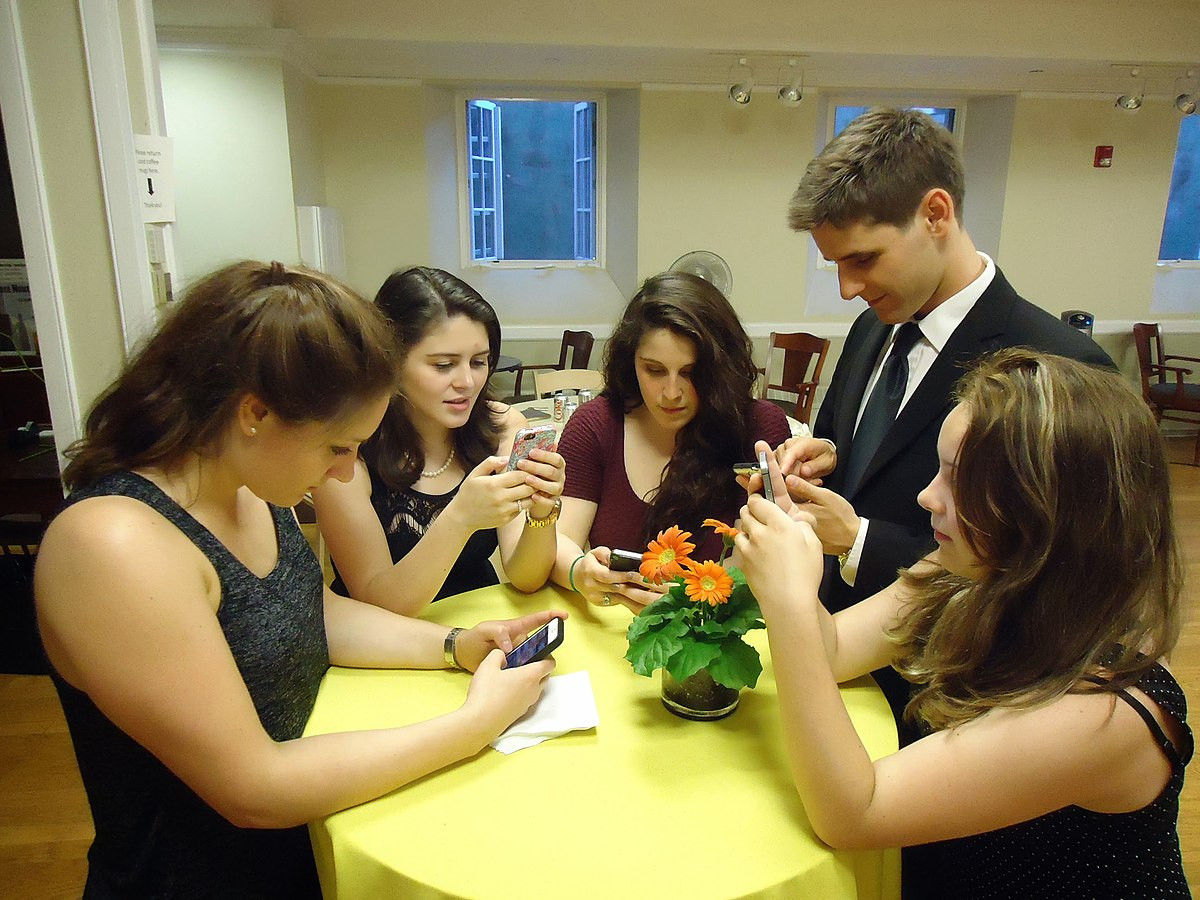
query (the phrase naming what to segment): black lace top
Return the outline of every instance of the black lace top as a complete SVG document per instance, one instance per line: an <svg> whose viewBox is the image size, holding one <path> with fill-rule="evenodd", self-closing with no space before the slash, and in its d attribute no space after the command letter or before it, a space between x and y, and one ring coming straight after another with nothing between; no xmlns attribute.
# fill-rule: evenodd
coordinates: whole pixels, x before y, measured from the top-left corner
<svg viewBox="0 0 1200 900"><path fill-rule="evenodd" d="M1148 806L1130 813L1106 814L1070 806L1026 822L974 836L904 849L904 898L1146 898L1191 897L1182 866L1177 827L1179 800L1185 768L1193 753L1192 733L1186 722L1186 699L1179 685L1167 670L1156 663L1136 685L1184 729L1185 738L1178 752L1143 705L1125 690L1117 695L1139 711L1170 761L1173 773L1160 795Z"/></svg>
<svg viewBox="0 0 1200 900"><path fill-rule="evenodd" d="M90 850L84 898L226 898L321 897L306 827L273 830L239 828L227 821L151 754L110 721L86 695L51 672L63 706L97 832ZM94 496L122 495L144 502L186 535L212 562L222 589L216 616L266 732L278 742L300 737L315 702L320 681L329 664L324 619L322 577L319 565L290 510L271 506L278 543L278 563L273 571L261 579L245 567L211 532L150 481L131 473L116 473L72 494L66 505Z"/></svg>
<svg viewBox="0 0 1200 900"><path fill-rule="evenodd" d="M371 503L384 529L393 563L405 557L416 545L457 494L462 482L446 494L430 495L411 489L396 491L385 484L368 463L367 469L371 479ZM483 529L472 534L435 597L434 601L456 594L499 583L499 579L489 559L499 545L496 529ZM335 564L332 590L343 595L349 594Z"/></svg>

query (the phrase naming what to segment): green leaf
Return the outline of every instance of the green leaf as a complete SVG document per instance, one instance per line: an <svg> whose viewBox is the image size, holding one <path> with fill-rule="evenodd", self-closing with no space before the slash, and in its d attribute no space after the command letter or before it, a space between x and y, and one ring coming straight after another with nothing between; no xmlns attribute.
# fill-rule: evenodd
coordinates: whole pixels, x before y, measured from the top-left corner
<svg viewBox="0 0 1200 900"><path fill-rule="evenodd" d="M720 644L719 653L708 666L709 671L715 681L730 688L754 687L762 671L762 665L757 650L743 642L740 638L730 636Z"/></svg>
<svg viewBox="0 0 1200 900"><path fill-rule="evenodd" d="M761 619L761 612L755 603L752 607L744 607L734 611L732 615L722 623L725 627L725 634L744 634L753 629L765 627Z"/></svg>
<svg viewBox="0 0 1200 900"><path fill-rule="evenodd" d="M718 644L699 641L690 636L686 636L681 639L681 649L668 660L666 668L675 679L680 681L692 675L709 664L718 654L721 648Z"/></svg>
<svg viewBox="0 0 1200 900"><path fill-rule="evenodd" d="M639 640L646 632L655 627L669 617L668 613L649 614L645 608L641 613L632 619L627 630L627 641L632 644Z"/></svg>
<svg viewBox="0 0 1200 900"><path fill-rule="evenodd" d="M631 642L625 657L632 664L634 671L643 676L650 676L655 670L664 666L669 658L679 651L682 645L680 639L689 630L685 621L667 621L661 629L648 631L636 641Z"/></svg>

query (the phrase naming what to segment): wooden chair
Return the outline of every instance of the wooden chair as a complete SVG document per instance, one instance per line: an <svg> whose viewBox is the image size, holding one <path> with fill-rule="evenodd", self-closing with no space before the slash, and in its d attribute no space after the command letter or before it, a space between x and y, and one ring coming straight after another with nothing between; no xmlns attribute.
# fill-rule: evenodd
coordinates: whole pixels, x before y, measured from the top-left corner
<svg viewBox="0 0 1200 900"><path fill-rule="evenodd" d="M526 371L543 370L587 369L594 343L593 335L589 332L564 330L559 359L556 364L533 365L522 365L518 367L514 388L514 400L522 400L522 386L523 376ZM570 360L568 366L568 352L570 352Z"/></svg>
<svg viewBox="0 0 1200 900"><path fill-rule="evenodd" d="M1168 365L1167 361L1180 361L1200 364L1200 358L1164 355L1160 327L1158 323L1141 323L1133 325L1134 340L1138 355L1143 396L1159 421L1166 419L1200 425L1200 380L1184 381L1184 375L1194 375L1194 369ZM1193 465L1200 466L1200 432L1198 430ZM1174 377L1168 381L1168 372Z"/></svg>
<svg viewBox="0 0 1200 900"><path fill-rule="evenodd" d="M598 392L603 388L603 376L600 371L588 369L565 369L560 371L534 372L535 395L540 398L558 391L569 390L592 390Z"/></svg>
<svg viewBox="0 0 1200 900"><path fill-rule="evenodd" d="M772 333L769 340L767 361L760 391L760 398L768 399L780 406L784 411L802 423L809 424L825 358L831 341L809 333ZM768 391L778 391L795 394L795 401L767 397ZM782 367L776 376L776 350L782 350ZM809 371L815 359L815 364L809 376Z"/></svg>

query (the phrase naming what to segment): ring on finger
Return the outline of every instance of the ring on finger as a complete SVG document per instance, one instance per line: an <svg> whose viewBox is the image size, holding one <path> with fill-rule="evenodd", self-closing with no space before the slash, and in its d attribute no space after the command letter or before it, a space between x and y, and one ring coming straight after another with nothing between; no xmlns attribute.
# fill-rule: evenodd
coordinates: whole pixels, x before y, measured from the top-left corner
<svg viewBox="0 0 1200 900"><path fill-rule="evenodd" d="M610 593L604 593L602 600L602 605L606 607L613 605L613 599Z"/></svg>

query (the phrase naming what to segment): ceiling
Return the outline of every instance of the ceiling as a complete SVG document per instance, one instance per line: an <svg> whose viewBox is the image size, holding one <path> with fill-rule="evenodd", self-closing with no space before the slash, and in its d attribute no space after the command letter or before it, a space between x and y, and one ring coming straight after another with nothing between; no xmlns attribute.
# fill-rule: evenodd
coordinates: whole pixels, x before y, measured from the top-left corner
<svg viewBox="0 0 1200 900"><path fill-rule="evenodd" d="M154 13L161 46L185 48L220 48L279 54L320 79L400 79L434 83L480 82L529 84L722 86L729 83L732 65L745 56L758 84L780 84L791 57L804 72L807 90L948 91L959 93L1111 93L1131 82L1130 66L1138 65L1147 93L1169 94L1190 67L1200 77L1200 0L906 0L859 0L851 5L812 0L753 0L739 5L728 0L612 0L598 5L556 0L439 0L437 4L376 0L154 0Z"/></svg>

